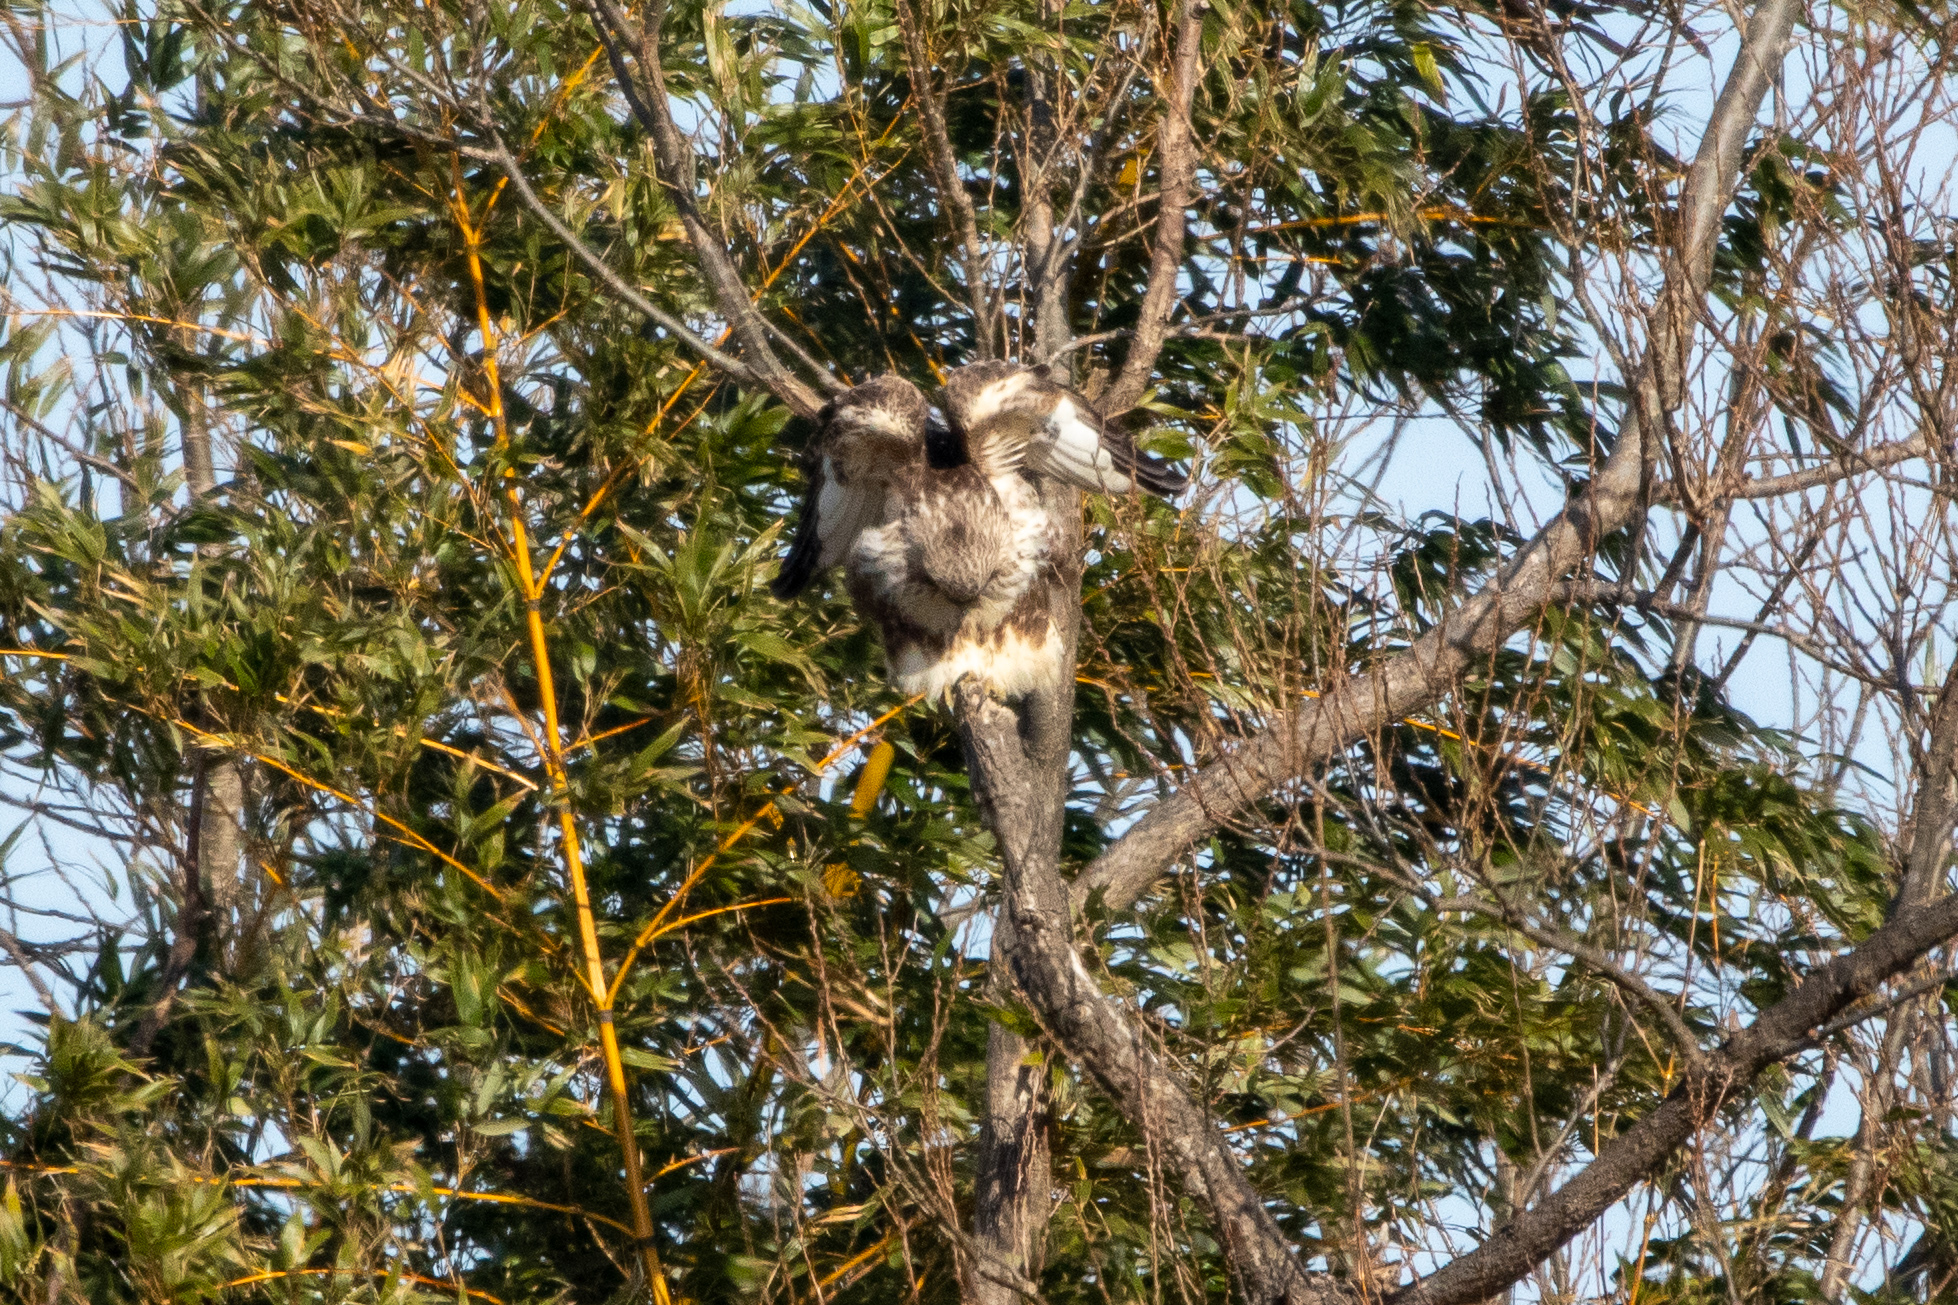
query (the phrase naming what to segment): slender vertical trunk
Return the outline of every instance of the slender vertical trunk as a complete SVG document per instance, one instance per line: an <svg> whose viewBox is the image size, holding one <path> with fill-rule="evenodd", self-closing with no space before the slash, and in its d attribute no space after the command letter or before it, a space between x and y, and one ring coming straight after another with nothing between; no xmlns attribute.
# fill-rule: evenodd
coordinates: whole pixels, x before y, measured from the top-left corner
<svg viewBox="0 0 1958 1305"><path fill-rule="evenodd" d="M1043 1264L1052 1197L1048 1064L1028 1064L1033 1048L1024 1038L995 1022L988 1036L986 1120L979 1145L974 1218L974 1270L967 1297L976 1305L1017 1305L1034 1286ZM1080 624L1081 504L1078 490L1043 482L1041 493L1051 523L1050 552L1055 568L1049 588L1052 619L1063 640L1066 674L1051 693L1033 696L1019 707L1021 743L1034 778L1037 824L1031 844L1057 864L1066 797L1073 714L1073 675ZM1051 174L1057 142L1055 98L1064 90L1060 77L1038 58L1027 60L1029 135L1021 162L1025 192L1026 263L1033 296L1032 338L1019 341L1025 361L1043 363L1059 356L1072 335L1067 303L1068 272L1051 199ZM1012 998L1012 959L1020 941L1003 905L995 917L989 982L995 1001ZM1046 0L1049 21L1057 17L1059 4Z"/></svg>
<svg viewBox="0 0 1958 1305"><path fill-rule="evenodd" d="M238 926L249 907L241 863L245 784L241 766L231 757L212 753L201 755L196 763L202 797L191 817L196 823L194 845L198 849L193 869L200 882L205 923L214 933L227 966L237 962ZM203 391L194 380L180 383L182 447L186 486L193 501L209 498L217 492L217 470L209 410ZM183 338L185 348L194 347L194 338Z"/></svg>
<svg viewBox="0 0 1958 1305"><path fill-rule="evenodd" d="M986 1119L980 1138L974 1216L975 1265L969 1298L980 1305L1016 1305L1037 1281L1042 1267L1051 1199L1048 1068L1044 1060L1031 1064L1029 1041L995 1023L989 1030L986 1069ZM1013 999L1003 957L1012 950L1009 926L1003 918L996 922L988 989L995 1002Z"/></svg>
<svg viewBox="0 0 1958 1305"><path fill-rule="evenodd" d="M211 771L223 762L201 749L194 754L191 794L183 826L183 851L180 861L179 901L171 940L158 981L159 991L131 1037L128 1048L133 1059L147 1058L156 1038L167 1021L178 990L191 971L201 951L208 952L214 931L203 868L206 858L204 835L207 825Z"/></svg>

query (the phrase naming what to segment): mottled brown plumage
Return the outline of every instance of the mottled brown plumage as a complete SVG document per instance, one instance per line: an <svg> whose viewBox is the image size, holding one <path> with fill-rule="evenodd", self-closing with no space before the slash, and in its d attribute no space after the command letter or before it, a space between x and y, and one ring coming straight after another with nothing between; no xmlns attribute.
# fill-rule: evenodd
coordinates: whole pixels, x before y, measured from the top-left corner
<svg viewBox="0 0 1958 1305"><path fill-rule="evenodd" d="M891 375L875 378L844 393L823 408L818 417L818 430L801 458L806 487L795 539L772 587L775 596L785 601L801 593L820 572L845 561L863 530L884 522L886 493L892 476L924 462L928 407L922 394L906 379Z"/></svg>
<svg viewBox="0 0 1958 1305"><path fill-rule="evenodd" d="M976 674L1004 696L1021 695L1058 674L1059 646L1043 600L1027 601L1047 562L1049 524L1030 483L1015 470L961 448L962 466L933 467L924 452L927 409L916 388L889 375L850 390L823 411L819 430L802 462L810 481L796 538L773 590L780 598L792 597L830 565L843 563L847 589L860 614L879 628L895 685L905 692L942 693L966 673Z"/></svg>

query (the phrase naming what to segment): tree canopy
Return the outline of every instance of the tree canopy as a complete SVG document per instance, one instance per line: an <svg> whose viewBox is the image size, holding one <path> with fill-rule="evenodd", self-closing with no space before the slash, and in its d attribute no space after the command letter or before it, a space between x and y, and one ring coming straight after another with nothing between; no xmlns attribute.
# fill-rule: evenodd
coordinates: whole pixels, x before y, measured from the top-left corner
<svg viewBox="0 0 1958 1305"><path fill-rule="evenodd" d="M687 0L138 0L82 9L18 0L7 9L0 357L0 798L12 806L0 948L26 1005L1 1122L0 1288L31 1301L1357 1301L1949 1299L1958 1278L1958 1145L1948 999L1958 755L1951 442L1958 392L1949 15L1914 3L1662 7L1625 0L892 0L762 7ZM946 703L902 699L839 586L787 605L768 596L818 409L842 388L889 371L923 384L990 357L1051 365L1195 480L1180 501L1041 491L1079 536L1075 683L1009 706L966 683ZM1405 512L1404 484L1473 476Z"/></svg>

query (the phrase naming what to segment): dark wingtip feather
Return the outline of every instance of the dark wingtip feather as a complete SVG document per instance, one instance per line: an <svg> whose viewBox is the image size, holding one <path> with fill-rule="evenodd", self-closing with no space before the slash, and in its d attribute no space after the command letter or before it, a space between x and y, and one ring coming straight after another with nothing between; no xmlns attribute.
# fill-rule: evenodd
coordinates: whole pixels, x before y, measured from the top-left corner
<svg viewBox="0 0 1958 1305"><path fill-rule="evenodd" d="M799 596L809 585L816 574L814 551L793 550L783 561L777 577L769 584L770 592L780 601L787 602Z"/></svg>
<svg viewBox="0 0 1958 1305"><path fill-rule="evenodd" d="M1138 453L1135 460L1132 478L1137 485L1149 492L1165 498L1174 498L1189 486L1189 475L1176 466Z"/></svg>
<svg viewBox="0 0 1958 1305"><path fill-rule="evenodd" d="M795 538L779 569L778 575L770 585L770 590L778 600L786 602L796 597L809 587L820 569L821 541L816 525L816 505L812 494L802 509Z"/></svg>
<svg viewBox="0 0 1958 1305"><path fill-rule="evenodd" d="M1101 442L1119 472L1139 489L1171 500L1189 486L1189 475L1176 465L1143 452L1138 445L1136 435L1118 420L1100 417ZM1077 405L1089 412L1097 412L1084 398L1076 395Z"/></svg>
<svg viewBox="0 0 1958 1305"><path fill-rule="evenodd" d="M1145 453L1137 447L1134 435L1111 423L1106 423L1103 428L1103 447L1108 450L1119 471L1138 487L1150 493L1166 498L1173 498L1189 486L1189 476L1181 468Z"/></svg>

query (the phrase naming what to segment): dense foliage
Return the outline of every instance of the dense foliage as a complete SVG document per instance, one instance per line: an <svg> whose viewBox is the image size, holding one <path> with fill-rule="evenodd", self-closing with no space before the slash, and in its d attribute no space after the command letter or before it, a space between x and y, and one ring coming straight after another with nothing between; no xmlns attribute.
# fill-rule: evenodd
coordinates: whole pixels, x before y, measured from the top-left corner
<svg viewBox="0 0 1958 1305"><path fill-rule="evenodd" d="M991 1021L1037 1038L1033 1018L986 980L993 856L946 707L896 698L841 592L785 607L767 596L809 420L648 322L524 201L496 153L617 278L710 340L726 325L586 10L542 1L134 0L82 17L21 3L7 17L28 92L9 120L0 657L8 772L57 869L105 857L117 899L17 872L7 952L44 997L1 1125L0 1287L22 1300L738 1300L961 1300ZM1199 1086L1297 1245L1369 1294L1473 1241L1674 1087L1688 1036L1711 1040L1883 921L1901 863L1890 814L1846 791L1817 744L1749 721L1666 612L1602 590L1547 614L1427 713L1372 736L1219 831L1140 904L1088 902L1104 978ZM1148 800L1332 679L1407 647L1518 547L1517 522L1468 510L1400 520L1363 463L1418 413L1455 419L1499 461L1575 491L1622 417L1571 262L1657 257L1661 79L1598 118L1552 81L1507 85L1494 39L1611 43L1643 7L1295 3L1209 6L1192 117L1201 156L1177 320L1144 407L1153 447L1198 469L1184 502L1091 501L1067 861L1085 866ZM701 205L783 343L849 382L889 369L918 379L1031 339L1019 234L1034 202L1075 209L1069 355L1091 389L1119 369L1149 281L1161 37L1175 17L1152 4L966 5L923 15L940 89L915 77L895 9L822 3L757 12L679 2L664 14L663 72L699 151ZM1539 1295L1781 1301L1815 1292L1856 1139L1813 1136L1851 1029L1778 1072L1611 1229L1543 1268ZM1049 1049L1054 1205L1040 1292L1049 1302L1225 1298L1230 1279L1205 1215L1151 1142ZM1794 141L1766 140L1729 220L1718 286L1733 320L1753 322L1791 247L1855 224ZM1866 1204L1958 1248L1948 1116L1925 1105ZM977 314L916 103L942 93L964 192L998 259L992 324ZM1028 78L1068 79L1094 111L1057 127L1095 151L1062 185L1025 155ZM637 1247L603 1048L614 1029L656 1237ZM1631 531L1603 541L1594 580L1652 590L1673 542ZM1904 1294L1931 1280L1876 1271L1861 1281ZM594 994L579 892L608 990ZM1671 1018L1622 979L1663 987Z"/></svg>

